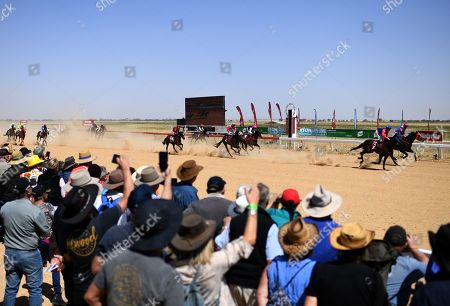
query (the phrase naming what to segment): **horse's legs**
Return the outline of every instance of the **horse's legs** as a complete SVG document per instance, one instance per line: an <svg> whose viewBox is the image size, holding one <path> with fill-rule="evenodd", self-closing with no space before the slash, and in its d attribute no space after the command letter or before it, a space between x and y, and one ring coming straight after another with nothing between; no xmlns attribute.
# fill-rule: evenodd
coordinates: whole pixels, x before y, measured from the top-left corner
<svg viewBox="0 0 450 306"><path fill-rule="evenodd" d="M385 165L388 155L386 155L384 156L383 165L383 170L386 170Z"/></svg>
<svg viewBox="0 0 450 306"><path fill-rule="evenodd" d="M361 159L360 163L361 165L364 161L363 157L364 155L364 151L360 152L360 154L361 155L359 159Z"/></svg>
<svg viewBox="0 0 450 306"><path fill-rule="evenodd" d="M398 164L394 156L393 157L393 153L392 151L389 155L393 161L395 166L398 166ZM387 158L386 156L385 160L385 162Z"/></svg>
<svg viewBox="0 0 450 306"><path fill-rule="evenodd" d="M380 164L383 156L381 156L383 155L379 153L379 159L377 163L378 164ZM386 160L386 159L385 158L385 160Z"/></svg>
<svg viewBox="0 0 450 306"><path fill-rule="evenodd" d="M254 145L258 147L258 153L260 153L261 147L257 144Z"/></svg>
<svg viewBox="0 0 450 306"><path fill-rule="evenodd" d="M178 154L178 152L175 147L175 145L176 144L172 143L173 148L176 154L177 152Z"/></svg>
<svg viewBox="0 0 450 306"><path fill-rule="evenodd" d="M228 146L226 142L223 142L226 149L231 158L233 158L233 157L228 148ZM231 148L234 150L232 146Z"/></svg>

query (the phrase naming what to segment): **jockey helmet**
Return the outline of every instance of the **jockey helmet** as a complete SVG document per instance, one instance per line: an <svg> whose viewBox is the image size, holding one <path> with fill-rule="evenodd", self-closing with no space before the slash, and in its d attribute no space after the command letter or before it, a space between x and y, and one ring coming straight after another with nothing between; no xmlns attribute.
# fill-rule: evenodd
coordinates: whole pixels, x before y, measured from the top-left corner
<svg viewBox="0 0 450 306"><path fill-rule="evenodd" d="M231 126L234 127L237 125L233 123Z"/></svg>
<svg viewBox="0 0 450 306"><path fill-rule="evenodd" d="M403 124L403 125L405 128L409 126L410 125L406 122L404 123Z"/></svg>
<svg viewBox="0 0 450 306"><path fill-rule="evenodd" d="M388 125L389 126L386 126L387 131L388 130L392 129L392 126Z"/></svg>

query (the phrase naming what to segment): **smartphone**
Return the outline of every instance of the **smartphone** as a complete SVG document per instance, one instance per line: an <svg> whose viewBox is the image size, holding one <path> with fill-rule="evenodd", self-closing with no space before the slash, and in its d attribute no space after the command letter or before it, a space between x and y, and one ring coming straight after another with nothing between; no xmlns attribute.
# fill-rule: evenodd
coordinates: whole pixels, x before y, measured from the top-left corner
<svg viewBox="0 0 450 306"><path fill-rule="evenodd" d="M50 153L48 150L45 155L45 159L47 160L50 159Z"/></svg>
<svg viewBox="0 0 450 306"><path fill-rule="evenodd" d="M172 178L171 181L171 185L175 185L177 182L177 178Z"/></svg>
<svg viewBox="0 0 450 306"><path fill-rule="evenodd" d="M112 163L117 164L119 164L117 162L117 158L118 158L121 156L117 154L114 154L112 159Z"/></svg>
<svg viewBox="0 0 450 306"><path fill-rule="evenodd" d="M159 163L160 171L163 172L167 169L168 165L168 153L166 152L159 152Z"/></svg>

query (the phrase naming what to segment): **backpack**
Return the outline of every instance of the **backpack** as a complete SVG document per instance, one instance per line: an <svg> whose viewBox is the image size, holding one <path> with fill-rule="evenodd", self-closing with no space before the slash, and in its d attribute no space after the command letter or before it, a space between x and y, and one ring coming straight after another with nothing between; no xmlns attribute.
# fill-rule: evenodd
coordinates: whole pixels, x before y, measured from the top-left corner
<svg viewBox="0 0 450 306"><path fill-rule="evenodd" d="M204 299L196 282L198 274L199 268L197 267L192 283L189 285L185 285L184 288L184 301L183 305L186 306L204 306L205 304Z"/></svg>
<svg viewBox="0 0 450 306"><path fill-rule="evenodd" d="M108 189L104 189L102 192L101 197L102 202L100 206L98 208L98 212L101 213L105 211L107 209L113 207L118 204L122 197L117 197L114 201L113 198L110 196L108 196Z"/></svg>
<svg viewBox="0 0 450 306"><path fill-rule="evenodd" d="M305 267L313 262L311 261L299 269L283 287L279 287L271 296L267 305L268 306L292 306L292 303L286 292L287 287L288 287L293 280ZM277 272L278 270L278 266L276 266L277 268ZM275 264L277 265L277 261Z"/></svg>
<svg viewBox="0 0 450 306"><path fill-rule="evenodd" d="M389 272L390 272L392 265L394 265L399 254L386 242L382 240L375 239L365 248L362 258L362 262L370 267L374 269L380 274L383 281L384 286L386 287Z"/></svg>

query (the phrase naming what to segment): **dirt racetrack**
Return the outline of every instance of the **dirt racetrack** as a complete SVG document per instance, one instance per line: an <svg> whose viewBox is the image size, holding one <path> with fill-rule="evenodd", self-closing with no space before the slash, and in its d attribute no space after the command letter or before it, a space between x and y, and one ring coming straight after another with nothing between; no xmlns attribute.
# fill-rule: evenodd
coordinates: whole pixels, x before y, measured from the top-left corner
<svg viewBox="0 0 450 306"><path fill-rule="evenodd" d="M260 155L256 150L231 159L227 157L223 148L217 149L212 146L217 139L210 139L207 144L192 144L186 141L182 154L170 154L169 160L174 178L178 166L187 159L195 159L197 163L205 167L194 184L199 190L200 198L206 194L206 182L210 176L219 175L226 180L226 196L232 200L240 183L263 182L269 186L274 197L286 187L293 187L298 189L302 197L320 183L326 188L342 195L344 202L335 217L341 222L355 221L370 229L376 230L377 238L382 238L385 230L392 224L402 224L410 233L415 235L421 247L428 248L427 230L436 231L440 224L450 222L450 207L447 202L450 197L450 164L447 160L439 161L433 160L414 162L411 158L394 168L389 160L387 165L388 171L383 171L381 165L371 165L361 169L355 155L330 154L326 152L308 151L290 151L270 145L263 147ZM113 153L129 155L133 167L143 165L158 165L158 151L163 150L162 142L163 136L131 134L108 133L103 140L97 141L85 133L71 131L50 139L48 149L52 156L62 159L70 155L76 156L80 150L89 148L94 156L98 156L97 163L106 166L110 171L115 167L110 163ZM18 295L19 305L26 301L27 291L21 287ZM46 273L44 291L50 291L51 275ZM4 269L0 281L1 292L0 301L3 300L3 292L5 285ZM25 145L30 148L34 146L34 138L26 138ZM44 297L44 305L50 305L48 298Z"/></svg>

